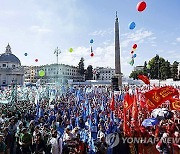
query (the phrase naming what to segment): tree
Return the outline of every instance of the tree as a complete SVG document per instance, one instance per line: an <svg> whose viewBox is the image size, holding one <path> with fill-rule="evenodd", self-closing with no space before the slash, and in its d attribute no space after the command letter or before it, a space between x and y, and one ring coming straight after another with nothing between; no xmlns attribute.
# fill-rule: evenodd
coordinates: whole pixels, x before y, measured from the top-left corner
<svg viewBox="0 0 180 154"><path fill-rule="evenodd" d="M171 71L170 62L168 61L164 61L166 62L163 62L160 68L161 79L164 80L165 80L171 77Z"/></svg>
<svg viewBox="0 0 180 154"><path fill-rule="evenodd" d="M84 63L84 58L82 56L78 65L78 72L81 73L79 74L83 76L85 74Z"/></svg>
<svg viewBox="0 0 180 154"><path fill-rule="evenodd" d="M174 61L172 66L171 71L172 77L174 81L178 79L178 62L176 61Z"/></svg>
<svg viewBox="0 0 180 154"><path fill-rule="evenodd" d="M145 60L143 70L143 74L147 76L148 75L147 62Z"/></svg>
<svg viewBox="0 0 180 154"><path fill-rule="evenodd" d="M138 79L138 75L141 74L143 74L143 70L138 70L136 71L132 71L132 72L129 77L130 78L132 78L135 79L133 80Z"/></svg>
<svg viewBox="0 0 180 154"><path fill-rule="evenodd" d="M93 78L93 69L92 65L89 65L87 68L86 72L85 73L85 79L88 80L92 80Z"/></svg>
<svg viewBox="0 0 180 154"><path fill-rule="evenodd" d="M162 69L164 62L165 64L165 59L161 57L158 56L160 55L157 55L151 59L148 64L150 67L150 78L153 79L162 79L163 78L163 74L161 73L163 72Z"/></svg>

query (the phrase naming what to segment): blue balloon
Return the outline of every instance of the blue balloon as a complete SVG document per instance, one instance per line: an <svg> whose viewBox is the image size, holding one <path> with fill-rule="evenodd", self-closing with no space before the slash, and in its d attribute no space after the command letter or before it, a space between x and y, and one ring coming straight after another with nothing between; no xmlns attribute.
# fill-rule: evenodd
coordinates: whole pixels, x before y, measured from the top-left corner
<svg viewBox="0 0 180 154"><path fill-rule="evenodd" d="M27 56L29 54L26 53L23 55Z"/></svg>
<svg viewBox="0 0 180 154"><path fill-rule="evenodd" d="M93 39L92 40L91 38L90 43L93 43Z"/></svg>
<svg viewBox="0 0 180 154"><path fill-rule="evenodd" d="M135 22L131 22L129 25L129 29L133 30L136 26Z"/></svg>
<svg viewBox="0 0 180 154"><path fill-rule="evenodd" d="M137 55L135 53L132 58L135 58Z"/></svg>

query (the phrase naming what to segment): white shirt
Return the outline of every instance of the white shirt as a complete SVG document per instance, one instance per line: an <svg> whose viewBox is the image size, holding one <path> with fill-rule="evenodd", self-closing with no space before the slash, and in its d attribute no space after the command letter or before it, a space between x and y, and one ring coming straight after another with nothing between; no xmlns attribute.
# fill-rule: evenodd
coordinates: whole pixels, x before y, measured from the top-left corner
<svg viewBox="0 0 180 154"><path fill-rule="evenodd" d="M50 140L51 146L51 153L54 154L62 154L62 139L58 137L57 138L53 138ZM59 144L58 142L59 139Z"/></svg>

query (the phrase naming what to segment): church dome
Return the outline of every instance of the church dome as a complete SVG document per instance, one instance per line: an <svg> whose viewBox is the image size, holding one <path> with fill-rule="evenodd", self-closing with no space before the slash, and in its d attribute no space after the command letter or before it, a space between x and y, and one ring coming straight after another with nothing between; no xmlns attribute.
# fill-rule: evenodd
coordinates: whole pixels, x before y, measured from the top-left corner
<svg viewBox="0 0 180 154"><path fill-rule="evenodd" d="M9 62L14 63L21 64L20 60L13 54L12 54L10 45L8 43L8 46L6 48L6 52L0 55L0 63L5 62Z"/></svg>
<svg viewBox="0 0 180 154"><path fill-rule="evenodd" d="M1 54L0 57L0 62L9 62L16 63L20 64L21 63L19 59L13 54L8 53L10 54L3 53L5 54Z"/></svg>

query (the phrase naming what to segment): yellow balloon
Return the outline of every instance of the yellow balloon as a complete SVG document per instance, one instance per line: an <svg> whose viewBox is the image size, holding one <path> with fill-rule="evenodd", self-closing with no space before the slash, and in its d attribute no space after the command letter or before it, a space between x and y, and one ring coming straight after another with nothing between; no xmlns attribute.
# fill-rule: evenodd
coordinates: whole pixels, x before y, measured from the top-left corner
<svg viewBox="0 0 180 154"><path fill-rule="evenodd" d="M70 48L69 51L71 54L73 52L73 48Z"/></svg>

